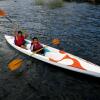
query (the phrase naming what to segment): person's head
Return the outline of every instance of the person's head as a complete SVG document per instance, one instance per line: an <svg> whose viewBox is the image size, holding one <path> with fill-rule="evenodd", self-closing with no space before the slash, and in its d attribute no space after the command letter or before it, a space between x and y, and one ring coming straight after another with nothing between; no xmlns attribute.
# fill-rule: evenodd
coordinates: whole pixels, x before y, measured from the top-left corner
<svg viewBox="0 0 100 100"><path fill-rule="evenodd" d="M18 35L21 36L22 35L22 31L18 31Z"/></svg>
<svg viewBox="0 0 100 100"><path fill-rule="evenodd" d="M37 43L39 41L37 37L33 37L35 38L32 38L32 42L35 43Z"/></svg>

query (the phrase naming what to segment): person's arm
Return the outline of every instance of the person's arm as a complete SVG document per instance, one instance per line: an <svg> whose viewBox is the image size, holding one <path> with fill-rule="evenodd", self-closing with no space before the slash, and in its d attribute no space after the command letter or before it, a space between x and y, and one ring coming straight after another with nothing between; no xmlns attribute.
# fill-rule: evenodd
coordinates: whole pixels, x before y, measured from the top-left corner
<svg viewBox="0 0 100 100"><path fill-rule="evenodd" d="M14 36L16 36L18 35L18 32L14 31L13 35L14 33Z"/></svg>
<svg viewBox="0 0 100 100"><path fill-rule="evenodd" d="M18 36L18 32L15 31L14 34L15 39L18 40L17 34Z"/></svg>
<svg viewBox="0 0 100 100"><path fill-rule="evenodd" d="M15 37L15 38L18 42L18 37L16 36Z"/></svg>
<svg viewBox="0 0 100 100"><path fill-rule="evenodd" d="M31 42L30 50L33 51L33 46L34 46Z"/></svg>
<svg viewBox="0 0 100 100"><path fill-rule="evenodd" d="M41 42L40 44L43 49L43 46Z"/></svg>
<svg viewBox="0 0 100 100"><path fill-rule="evenodd" d="M25 39L29 36L27 35L29 34L25 33L23 35Z"/></svg>

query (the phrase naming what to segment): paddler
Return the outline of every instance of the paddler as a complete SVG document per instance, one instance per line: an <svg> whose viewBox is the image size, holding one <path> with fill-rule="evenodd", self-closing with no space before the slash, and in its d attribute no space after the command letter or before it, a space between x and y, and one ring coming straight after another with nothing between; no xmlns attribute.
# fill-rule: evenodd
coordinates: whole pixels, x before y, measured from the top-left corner
<svg viewBox="0 0 100 100"><path fill-rule="evenodd" d="M44 54L44 49L40 42L39 41L37 37L33 37L35 38L32 38L31 47L31 51L35 52L39 54Z"/></svg>
<svg viewBox="0 0 100 100"><path fill-rule="evenodd" d="M15 42L14 40L15 44L16 45L25 49L26 49L25 42L25 38L28 36L26 34L22 34L22 31L18 31L15 35Z"/></svg>

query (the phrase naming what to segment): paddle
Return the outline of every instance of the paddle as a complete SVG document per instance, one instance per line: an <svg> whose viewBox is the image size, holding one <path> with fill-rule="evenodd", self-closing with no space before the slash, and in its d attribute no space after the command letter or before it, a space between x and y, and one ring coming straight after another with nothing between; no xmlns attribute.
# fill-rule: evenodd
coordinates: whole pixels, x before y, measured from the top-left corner
<svg viewBox="0 0 100 100"><path fill-rule="evenodd" d="M22 59L17 59L19 58L16 59L12 61L8 64L8 69L11 71L13 71L17 69L22 65L23 61Z"/></svg>
<svg viewBox="0 0 100 100"><path fill-rule="evenodd" d="M2 9L0 9L0 15L1 17L5 17L7 19L12 23L14 22L9 18L10 17L6 15L8 14Z"/></svg>
<svg viewBox="0 0 100 100"><path fill-rule="evenodd" d="M21 66L23 63L24 59L17 59L19 58L15 59L8 64L8 68L10 71L14 71L21 67ZM54 45L59 45L60 44L60 40L58 39L54 39L50 42ZM46 47L47 47L47 45L42 48L32 53L32 55L36 54L37 53Z"/></svg>
<svg viewBox="0 0 100 100"><path fill-rule="evenodd" d="M61 44L60 43L60 40L57 38L56 38L52 40L52 44L57 45Z"/></svg>
<svg viewBox="0 0 100 100"><path fill-rule="evenodd" d="M15 24L13 25L14 29L14 31L16 27L19 28L19 26L16 22L12 21L12 20L3 9L0 9L0 15L1 17L5 17L9 22ZM14 32L13 31L13 33L14 33ZM15 25L16 25L16 26L15 26Z"/></svg>
<svg viewBox="0 0 100 100"><path fill-rule="evenodd" d="M4 10L0 9L0 16L6 16L6 12Z"/></svg>

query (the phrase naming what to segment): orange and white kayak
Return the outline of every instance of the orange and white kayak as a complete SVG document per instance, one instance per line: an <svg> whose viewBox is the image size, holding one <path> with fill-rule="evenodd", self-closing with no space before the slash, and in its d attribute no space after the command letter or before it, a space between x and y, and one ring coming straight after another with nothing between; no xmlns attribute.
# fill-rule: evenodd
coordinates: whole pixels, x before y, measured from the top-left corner
<svg viewBox="0 0 100 100"><path fill-rule="evenodd" d="M45 55L42 55L31 52L30 48L31 44L31 41L29 40L25 40L28 42L27 46L27 50L22 48L15 45L14 41L14 37L12 36L5 35L5 38L8 43L13 47L23 53L27 55L37 59L53 65L66 69L82 73L97 77L100 77L100 66L97 65L83 59L73 55L64 51L59 50L57 49L43 44L45 51Z"/></svg>

